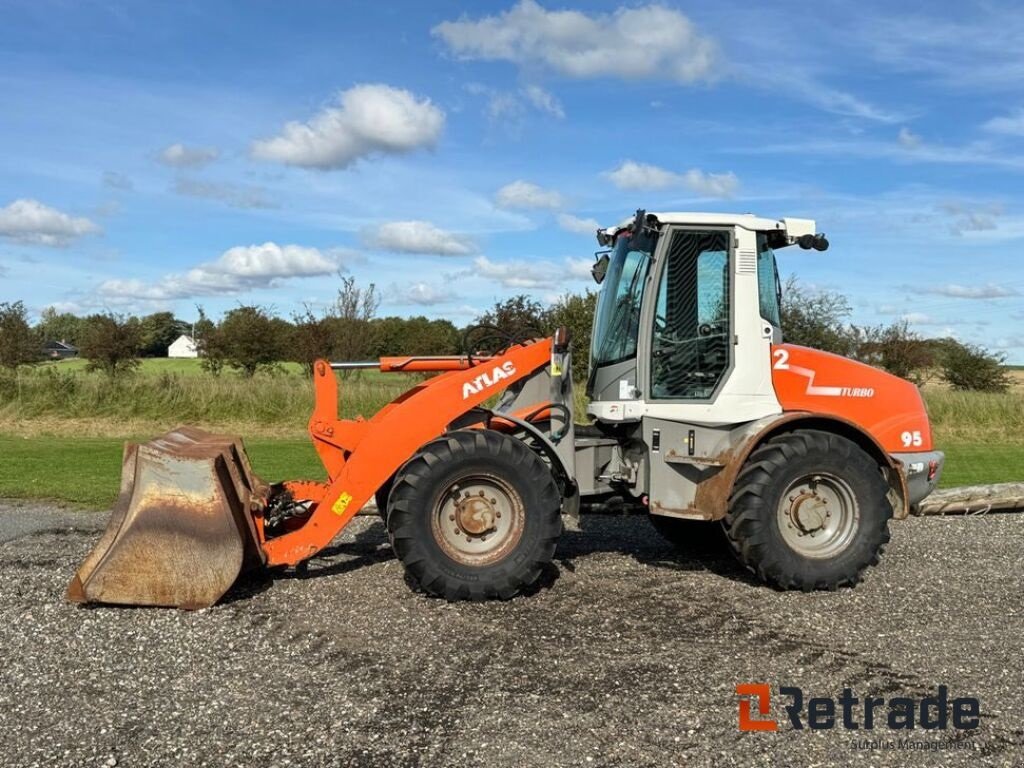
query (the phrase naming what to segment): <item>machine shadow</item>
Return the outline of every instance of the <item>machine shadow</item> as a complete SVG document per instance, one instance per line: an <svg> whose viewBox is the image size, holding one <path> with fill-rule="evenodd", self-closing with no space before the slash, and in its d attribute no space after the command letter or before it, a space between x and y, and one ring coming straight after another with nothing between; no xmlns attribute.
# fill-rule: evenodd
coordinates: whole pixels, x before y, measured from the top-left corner
<svg viewBox="0 0 1024 768"><path fill-rule="evenodd" d="M553 560L533 587L525 591L524 596L548 590L560 577L563 571L573 574L578 560L595 554L616 553L630 557L643 565L684 572L709 572L724 578L753 585L760 583L739 565L723 541L698 541L680 546L669 543L660 536L643 514L612 513L584 514L580 530L568 529L563 531ZM271 587L275 580L297 579L301 580L340 575L394 559L383 524L375 521L356 533L352 540L334 543L297 567L244 574L221 602L232 602L252 597Z"/></svg>

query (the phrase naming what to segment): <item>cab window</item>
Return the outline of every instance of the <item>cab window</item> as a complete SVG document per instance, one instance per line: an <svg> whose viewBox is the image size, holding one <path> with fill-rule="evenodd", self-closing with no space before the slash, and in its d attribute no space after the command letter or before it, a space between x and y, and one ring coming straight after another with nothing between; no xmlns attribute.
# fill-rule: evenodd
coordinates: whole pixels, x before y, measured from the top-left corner
<svg viewBox="0 0 1024 768"><path fill-rule="evenodd" d="M724 231L675 231L659 279L651 349L651 398L656 399L680 399L695 400L710 399L728 369L730 360L730 303L729 234Z"/></svg>

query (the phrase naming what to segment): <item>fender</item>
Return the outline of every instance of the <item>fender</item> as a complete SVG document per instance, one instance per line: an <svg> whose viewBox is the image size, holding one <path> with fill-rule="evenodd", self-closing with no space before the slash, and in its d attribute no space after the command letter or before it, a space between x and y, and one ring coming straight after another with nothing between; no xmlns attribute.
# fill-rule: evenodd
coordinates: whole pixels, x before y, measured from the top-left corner
<svg viewBox="0 0 1024 768"><path fill-rule="evenodd" d="M890 456L875 437L855 423L835 415L810 412L793 411L760 419L749 423L730 433L729 447L716 458L725 465L719 472L698 485L693 505L707 520L719 520L725 516L736 479L749 456L756 448L775 435L801 428L830 432L850 439L856 443L878 462L894 495L894 519L903 519L909 515L908 493L900 462Z"/></svg>

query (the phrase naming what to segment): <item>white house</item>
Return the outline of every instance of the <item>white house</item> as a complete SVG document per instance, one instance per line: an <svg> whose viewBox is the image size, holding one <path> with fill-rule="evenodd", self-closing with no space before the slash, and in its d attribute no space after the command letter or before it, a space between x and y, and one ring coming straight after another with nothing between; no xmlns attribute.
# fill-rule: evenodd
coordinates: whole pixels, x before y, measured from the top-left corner
<svg viewBox="0 0 1024 768"><path fill-rule="evenodd" d="M183 334L170 345L168 349L168 358L198 358L198 353L196 344L193 338L187 335Z"/></svg>

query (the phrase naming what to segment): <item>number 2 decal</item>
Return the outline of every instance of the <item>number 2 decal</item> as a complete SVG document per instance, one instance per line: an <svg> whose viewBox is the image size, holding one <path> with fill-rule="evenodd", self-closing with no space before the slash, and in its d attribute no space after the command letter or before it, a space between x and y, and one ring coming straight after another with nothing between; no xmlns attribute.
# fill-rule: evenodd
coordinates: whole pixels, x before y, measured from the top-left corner
<svg viewBox="0 0 1024 768"><path fill-rule="evenodd" d="M779 348L772 353L775 361L772 369L779 370L789 370L789 354L788 350Z"/></svg>

